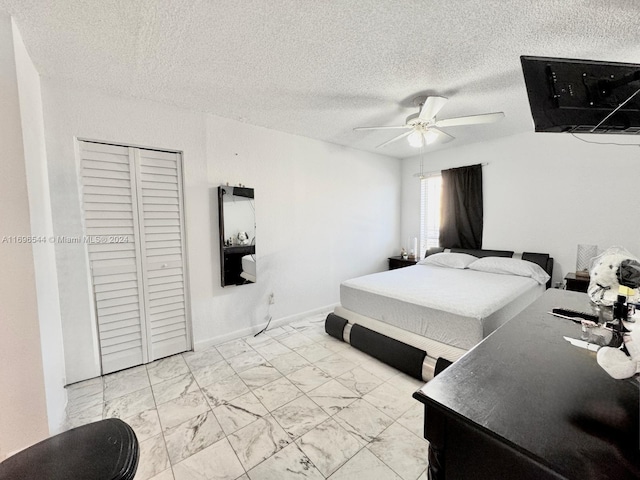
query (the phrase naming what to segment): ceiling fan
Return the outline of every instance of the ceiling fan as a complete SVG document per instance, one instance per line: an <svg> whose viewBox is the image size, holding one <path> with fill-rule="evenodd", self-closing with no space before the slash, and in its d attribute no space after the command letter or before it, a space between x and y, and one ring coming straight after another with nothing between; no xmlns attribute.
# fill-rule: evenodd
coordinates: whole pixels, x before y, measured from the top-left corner
<svg viewBox="0 0 640 480"><path fill-rule="evenodd" d="M437 120L436 116L446 103L448 99L444 97L432 96L414 98L414 104L420 107L420 111L407 117L405 125L395 126L383 126L361 127L354 128L354 131L386 129L407 129L409 130L375 147L380 148L406 137L410 145L417 148L437 142L444 143L451 141L455 138L439 128L490 123L498 121L504 117L504 112L488 113L447 119Z"/></svg>

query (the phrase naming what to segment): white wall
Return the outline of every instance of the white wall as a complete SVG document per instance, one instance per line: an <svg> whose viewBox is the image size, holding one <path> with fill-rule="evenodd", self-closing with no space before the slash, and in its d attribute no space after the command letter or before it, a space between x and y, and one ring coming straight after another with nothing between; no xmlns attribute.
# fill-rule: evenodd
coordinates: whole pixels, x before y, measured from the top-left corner
<svg viewBox="0 0 640 480"><path fill-rule="evenodd" d="M209 115L208 120L208 176L210 185L241 183L255 188L257 273L258 282L253 285L220 288L218 242L212 235L213 295L208 309L216 320L199 324L195 338L228 338L236 329L259 325L266 319L268 294L274 293L276 303L270 308L274 319L288 318L335 304L339 301L339 282L350 277L386 269L388 256L396 252L399 241L400 161L306 138L255 127ZM216 219L212 227L215 235Z"/></svg>
<svg viewBox="0 0 640 480"><path fill-rule="evenodd" d="M568 134L538 133L530 132L490 142L443 150L425 155L424 172L480 163L488 163L483 169L484 219L483 248L539 252L548 252L555 258L554 281L561 281L567 272L575 271L577 244L596 244L602 249L614 245L622 245L636 255L640 255L640 223L636 218L640 209L638 182L640 178L640 148L636 146L596 145L583 142ZM419 180L411 176L419 170L419 158L415 157L403 161L402 235L419 228ZM579 137L594 142L638 143L638 137L583 135Z"/></svg>
<svg viewBox="0 0 640 480"><path fill-rule="evenodd" d="M11 242L11 236L30 236L30 217L17 83L17 79L10 17L0 12L0 149L2 156L0 168L0 264L2 271L0 278L0 461L12 453L45 438L48 433L45 394L36 295L33 252L30 244ZM1 241L6 236L9 240Z"/></svg>
<svg viewBox="0 0 640 480"><path fill-rule="evenodd" d="M386 268L386 257L395 252L399 243L400 161L199 113L132 98L121 98L42 78L46 142L55 235L82 235L82 227L74 138L78 138L183 151L186 223L194 339L196 346L203 346L252 332L266 320L268 293L275 293L275 303L270 310L275 320L292 318L304 312L316 311L338 302L339 282L349 277ZM82 245L55 245L68 382L99 375L98 350L94 339L95 322L92 309L86 254ZM220 288L217 204L217 185L227 182L234 186L240 183L255 188L256 202L258 284Z"/></svg>
<svg viewBox="0 0 640 480"><path fill-rule="evenodd" d="M27 177L32 235L49 238L53 235L53 230L46 159L40 78L27 52L18 29L14 22L13 29L23 135L23 140ZM62 332L55 260L55 248L51 241L33 244L33 248L39 320L41 336L45 341L41 342L49 428L51 434L59 433L62 428L66 403L65 374Z"/></svg>

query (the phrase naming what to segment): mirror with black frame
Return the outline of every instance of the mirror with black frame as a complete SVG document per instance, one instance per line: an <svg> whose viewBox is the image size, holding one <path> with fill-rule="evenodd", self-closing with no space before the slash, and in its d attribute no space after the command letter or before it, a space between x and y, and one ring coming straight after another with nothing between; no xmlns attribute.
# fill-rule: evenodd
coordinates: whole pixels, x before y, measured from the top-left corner
<svg viewBox="0 0 640 480"><path fill-rule="evenodd" d="M223 185L218 187L219 230L220 236L221 285L223 286L253 284L256 280L255 229L255 214L254 189L241 186L233 186Z"/></svg>

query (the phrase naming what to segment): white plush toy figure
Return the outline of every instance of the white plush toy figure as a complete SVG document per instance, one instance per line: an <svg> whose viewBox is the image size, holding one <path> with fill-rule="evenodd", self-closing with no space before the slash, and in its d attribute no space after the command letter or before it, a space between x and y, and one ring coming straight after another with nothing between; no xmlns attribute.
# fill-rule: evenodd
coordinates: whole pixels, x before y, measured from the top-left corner
<svg viewBox="0 0 640 480"><path fill-rule="evenodd" d="M638 259L624 248L620 247L610 247L600 255L592 260L590 271L590 283L588 289L589 298L596 304L604 306L612 306L620 296L628 302L637 302L638 296L638 290L634 290L630 285L620 285L619 273L623 270L628 273L629 261L637 265ZM623 379L631 377L640 371L640 325L624 321L624 327L623 342L629 355L620 349L606 346L599 349L597 353L597 363L612 377L616 379ZM638 269L635 265L629 268ZM630 279L626 277L625 282ZM625 265L624 270L621 264Z"/></svg>
<svg viewBox="0 0 640 480"><path fill-rule="evenodd" d="M237 236L239 246L240 245L249 245L250 242L249 241L248 234L245 232L239 232Z"/></svg>
<svg viewBox="0 0 640 480"><path fill-rule="evenodd" d="M627 356L621 349L604 346L597 351L597 363L612 377L616 379L625 379L631 377L640 371L640 328L634 328L630 333L624 335L624 345L631 356ZM629 327L630 323L625 326Z"/></svg>
<svg viewBox="0 0 640 480"><path fill-rule="evenodd" d="M592 260L590 271L590 283L587 292L591 300L596 304L604 306L612 306L616 300L618 295L618 289L620 285L617 276L618 269L624 260L633 259L638 259L622 247L610 247L597 257ZM629 298L630 301L634 301L637 297L637 292L634 298Z"/></svg>

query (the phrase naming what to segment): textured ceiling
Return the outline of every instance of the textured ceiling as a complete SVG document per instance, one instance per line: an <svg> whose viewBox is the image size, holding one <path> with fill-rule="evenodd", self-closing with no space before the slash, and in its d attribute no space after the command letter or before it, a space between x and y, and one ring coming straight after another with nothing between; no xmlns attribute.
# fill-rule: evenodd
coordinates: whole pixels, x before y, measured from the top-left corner
<svg viewBox="0 0 640 480"><path fill-rule="evenodd" d="M507 115L500 123L447 129L457 140L437 148L447 148L533 129L518 57L523 54L640 63L640 2L633 0L434 0L412 1L386 0L226 0L0 0L0 8L14 16L40 75L123 95L154 100L230 118L251 124L398 157L417 154L404 140L376 150L375 146L397 135L399 131L353 132L355 126L403 124L406 116L417 111L411 101L420 94L435 94L450 97L438 118L502 111Z"/></svg>

